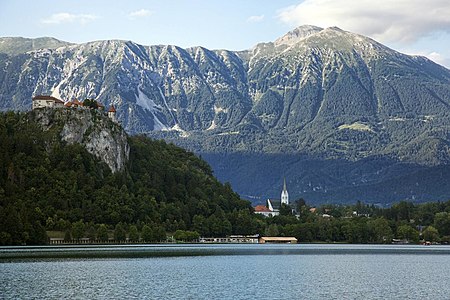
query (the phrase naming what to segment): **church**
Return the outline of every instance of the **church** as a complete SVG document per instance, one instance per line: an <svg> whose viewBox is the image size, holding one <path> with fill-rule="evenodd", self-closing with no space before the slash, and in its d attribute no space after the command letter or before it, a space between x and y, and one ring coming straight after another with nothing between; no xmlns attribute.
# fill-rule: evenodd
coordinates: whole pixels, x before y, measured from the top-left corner
<svg viewBox="0 0 450 300"><path fill-rule="evenodd" d="M289 196L286 185L286 181L284 177L283 188L281 194L281 200L267 199L266 204L266 206L262 205L259 205L255 207L255 213L260 214L266 216L275 216L279 215L280 209L283 203L284 204L289 205Z"/></svg>

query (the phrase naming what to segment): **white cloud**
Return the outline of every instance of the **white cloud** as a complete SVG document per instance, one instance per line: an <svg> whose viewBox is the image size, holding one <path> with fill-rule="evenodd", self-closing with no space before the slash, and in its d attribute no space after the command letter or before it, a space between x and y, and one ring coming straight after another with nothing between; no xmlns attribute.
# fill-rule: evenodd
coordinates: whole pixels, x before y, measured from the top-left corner
<svg viewBox="0 0 450 300"><path fill-rule="evenodd" d="M441 53L434 51L428 51L409 49L400 49L401 52L411 55L418 55L426 57L436 63L446 67L450 69L450 58L445 56Z"/></svg>
<svg viewBox="0 0 450 300"><path fill-rule="evenodd" d="M450 32L450 0L377 0L306 0L299 4L282 9L278 13L278 18L283 22L295 26L309 24L324 27L337 26L343 29L369 36L384 43L391 42L411 43L436 31Z"/></svg>
<svg viewBox="0 0 450 300"><path fill-rule="evenodd" d="M426 53L423 55L430 59L439 64L446 66L447 68L450 66L450 62L448 58L444 57L442 54L435 52L429 52L431 53Z"/></svg>
<svg viewBox="0 0 450 300"><path fill-rule="evenodd" d="M95 20L99 18L98 17L94 15L90 14L74 14L63 12L62 13L58 13L54 14L47 18L43 19L41 19L41 23L46 24L53 24L74 23L78 23L83 25Z"/></svg>
<svg viewBox="0 0 450 300"><path fill-rule="evenodd" d="M139 9L141 10L134 11L128 14L128 16L130 19L134 19L138 18L147 17L153 14L152 13L150 10L144 9Z"/></svg>
<svg viewBox="0 0 450 300"><path fill-rule="evenodd" d="M251 16L247 18L247 22L253 23L257 23L263 21L265 17L264 15L253 15L255 16Z"/></svg>

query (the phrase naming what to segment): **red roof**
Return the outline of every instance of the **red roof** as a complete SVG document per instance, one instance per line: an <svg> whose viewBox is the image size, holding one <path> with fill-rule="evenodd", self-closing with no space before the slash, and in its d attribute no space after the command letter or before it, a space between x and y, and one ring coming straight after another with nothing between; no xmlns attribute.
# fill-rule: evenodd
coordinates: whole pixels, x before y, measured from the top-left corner
<svg viewBox="0 0 450 300"><path fill-rule="evenodd" d="M32 98L33 101L38 100L52 100L56 102L57 103L65 103L61 100L51 96L42 95L38 95Z"/></svg>
<svg viewBox="0 0 450 300"><path fill-rule="evenodd" d="M83 105L79 100L75 98L73 101L74 106L75 105L82 106Z"/></svg>
<svg viewBox="0 0 450 300"><path fill-rule="evenodd" d="M113 106L115 105L111 105L108 111L109 112L114 112L115 114L116 110L115 107Z"/></svg>
<svg viewBox="0 0 450 300"><path fill-rule="evenodd" d="M258 205L254 208L255 210L255 212L273 212L270 209L263 205Z"/></svg>
<svg viewBox="0 0 450 300"><path fill-rule="evenodd" d="M65 107L70 107L74 104L73 103L69 101L70 102L65 103Z"/></svg>

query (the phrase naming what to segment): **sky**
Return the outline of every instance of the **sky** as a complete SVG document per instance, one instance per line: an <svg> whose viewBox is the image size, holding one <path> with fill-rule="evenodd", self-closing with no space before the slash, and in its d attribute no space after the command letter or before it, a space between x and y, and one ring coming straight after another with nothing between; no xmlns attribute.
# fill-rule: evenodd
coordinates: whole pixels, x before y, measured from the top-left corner
<svg viewBox="0 0 450 300"><path fill-rule="evenodd" d="M307 24L323 27L337 26L344 30L368 36L398 51L408 54L423 55L450 69L450 0L267 0L90 0L0 0L0 37L17 36L32 38L47 36L70 42L79 43L97 40L113 39L130 40L144 45L169 44L183 47L202 46L211 49L243 50L252 48L256 43L273 41L298 26Z"/></svg>

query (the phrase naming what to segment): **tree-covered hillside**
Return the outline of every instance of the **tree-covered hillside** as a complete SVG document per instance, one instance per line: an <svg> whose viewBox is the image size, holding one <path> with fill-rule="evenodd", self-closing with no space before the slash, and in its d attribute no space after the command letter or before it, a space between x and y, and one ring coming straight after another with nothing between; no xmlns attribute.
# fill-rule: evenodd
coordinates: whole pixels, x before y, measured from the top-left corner
<svg viewBox="0 0 450 300"><path fill-rule="evenodd" d="M80 144L68 144L60 139L61 126L54 126L45 131L34 120L33 112L25 114L9 112L0 115L0 220L1 244L41 244L47 242L46 230L64 231L78 237L75 229L82 219L85 232L96 232L105 226L113 230L118 224L128 230L133 225L141 230L145 227L153 231L148 240L155 240L165 238L165 232L173 232L177 230L194 230L205 235L224 235L233 233L250 233L256 229L256 225L247 227L243 232L237 219L245 219L250 223L255 222L251 217L251 206L231 190L230 186L219 183L213 176L209 166L193 154L175 146L161 141L154 141L142 136L127 137L130 148L130 157L124 171L112 173L107 165L91 154Z"/></svg>
<svg viewBox="0 0 450 300"><path fill-rule="evenodd" d="M96 136L95 131L104 132L123 130L101 113L94 110L79 111L62 109L24 113L11 112L0 114L0 245L45 244L49 234L60 233L69 241L87 237L92 241L105 242L111 237L118 243L128 237L131 242L154 242L166 240L166 235L173 235L175 239L187 241L196 239L199 235L221 237L232 234L258 234L272 236L295 236L301 242L390 243L392 238L417 242L422 239L434 242L450 242L450 201L417 205L407 202L401 202L389 208L382 209L373 205L325 205L312 209L301 199L291 199L292 207L282 207L279 216L267 218L253 213L249 202L242 200L231 188L229 184L222 184L215 179L209 166L204 161L193 154L163 141L155 141L143 136L127 137L125 142L129 144L130 152L124 167L113 172L107 162L89 152L84 143L67 143L69 134L66 125L78 119L80 125L86 126L86 120L92 123L81 136L82 140ZM105 148L99 141L107 143L107 139L100 139L88 145L97 145L103 152ZM296 209L300 216L292 215L292 208ZM256 179L258 174L248 174Z"/></svg>

